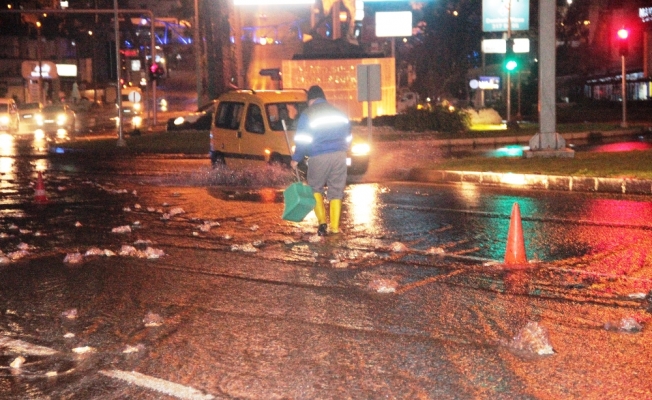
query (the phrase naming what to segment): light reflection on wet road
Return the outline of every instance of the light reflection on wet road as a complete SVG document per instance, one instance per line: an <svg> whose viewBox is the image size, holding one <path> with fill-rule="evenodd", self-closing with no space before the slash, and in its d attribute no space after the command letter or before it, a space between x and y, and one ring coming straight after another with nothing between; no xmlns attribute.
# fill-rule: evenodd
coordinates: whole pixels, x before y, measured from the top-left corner
<svg viewBox="0 0 652 400"><path fill-rule="evenodd" d="M53 160L15 161L23 169L45 166L50 205L40 207L29 203L31 174L20 172L4 180L14 212L1 218L5 254L27 242L30 255L0 268L0 330L2 336L58 350L55 356L41 356L3 344L2 365L7 366L21 353L27 360L22 370L5 368L0 380L2 398L182 398L168 392L128 384L98 371L132 371L184 385L219 398L596 398L649 398L650 330L631 333L604 330L605 323L633 317L643 325L649 318L644 300L629 296L650 290L652 208L646 198L479 188L471 185L449 186L402 183L365 183L349 185L344 203L344 235L315 241L313 215L300 225L281 221L281 187L291 179L284 170L249 173L215 172L205 167L206 160ZM528 257L539 261L522 270L507 270L489 261L502 259L512 203L520 203ZM547 357L517 350L513 338L532 320L547 328L554 354ZM118 253L123 244L163 249L167 256L150 260L124 256L88 256L79 264L62 263L65 254L85 251L94 246ZM111 234L112 227L130 225L131 233ZM159 316L160 326L145 326L151 315ZM70 320L61 313L76 308L78 317ZM164 215L176 207L184 211L167 219ZM95 350L80 354L71 351L87 346Z"/></svg>

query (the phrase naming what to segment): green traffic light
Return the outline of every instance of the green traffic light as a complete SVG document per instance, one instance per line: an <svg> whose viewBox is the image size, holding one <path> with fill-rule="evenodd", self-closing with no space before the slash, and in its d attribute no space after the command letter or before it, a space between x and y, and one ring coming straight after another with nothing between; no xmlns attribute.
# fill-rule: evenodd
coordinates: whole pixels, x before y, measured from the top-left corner
<svg viewBox="0 0 652 400"><path fill-rule="evenodd" d="M516 69L518 65L516 61L514 60L510 60L506 62L505 67L508 71L512 71Z"/></svg>

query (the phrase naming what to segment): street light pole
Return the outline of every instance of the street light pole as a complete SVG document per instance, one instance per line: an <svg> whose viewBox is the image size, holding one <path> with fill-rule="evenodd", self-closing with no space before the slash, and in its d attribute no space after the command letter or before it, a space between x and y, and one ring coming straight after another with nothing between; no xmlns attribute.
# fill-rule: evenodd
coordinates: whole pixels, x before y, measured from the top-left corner
<svg viewBox="0 0 652 400"><path fill-rule="evenodd" d="M626 128L628 127L626 113L627 94L626 91L626 69L625 56L624 53L621 57L621 75L622 77L621 82L622 104L622 118L621 127Z"/></svg>
<svg viewBox="0 0 652 400"><path fill-rule="evenodd" d="M508 128L511 121L511 72L508 68L507 73L507 92L506 101L507 113L506 111L507 117L507 122ZM507 38L506 43L508 47L511 43L511 0L508 0L508 18L507 16L508 23ZM506 55L509 51L509 49L506 49Z"/></svg>
<svg viewBox="0 0 652 400"><path fill-rule="evenodd" d="M118 5L117 0L114 0L114 20L115 42L116 70L116 103L118 107L118 137L117 147L126 147L126 142L123 136L123 113L121 93L121 86L120 77L121 73L120 52L120 43Z"/></svg>
<svg viewBox="0 0 652 400"><path fill-rule="evenodd" d="M201 43L199 27L199 7L198 0L194 0L194 40L195 57L196 69L196 79L197 101L197 107L201 106L202 87L202 83L201 52Z"/></svg>
<svg viewBox="0 0 652 400"><path fill-rule="evenodd" d="M41 39L41 22L37 20L36 24L37 30L37 55L39 64L38 66L39 70L38 83L38 97L39 97L38 101L43 104L45 104L43 93L43 87L42 66L42 62Z"/></svg>

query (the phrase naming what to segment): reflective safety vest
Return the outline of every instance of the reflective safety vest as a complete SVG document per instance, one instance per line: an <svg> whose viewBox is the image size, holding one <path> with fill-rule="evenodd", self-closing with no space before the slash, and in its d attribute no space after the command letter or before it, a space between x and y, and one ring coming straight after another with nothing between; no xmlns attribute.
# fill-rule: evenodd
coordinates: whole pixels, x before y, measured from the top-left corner
<svg viewBox="0 0 652 400"><path fill-rule="evenodd" d="M333 152L342 151L347 151L350 145L352 139L350 122L347 116L341 111L323 99L316 99L311 106L302 113L298 120L294 140L296 148L292 158L295 161L300 161L306 156L310 157Z"/></svg>

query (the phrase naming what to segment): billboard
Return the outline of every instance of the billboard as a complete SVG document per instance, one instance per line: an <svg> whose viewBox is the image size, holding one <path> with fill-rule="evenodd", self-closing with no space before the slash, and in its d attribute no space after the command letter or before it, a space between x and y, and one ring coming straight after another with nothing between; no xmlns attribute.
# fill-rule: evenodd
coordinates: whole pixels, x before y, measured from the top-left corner
<svg viewBox="0 0 652 400"><path fill-rule="evenodd" d="M376 37L407 37L412 36L412 11L401 11L399 12L375 12L375 33Z"/></svg>
<svg viewBox="0 0 652 400"><path fill-rule="evenodd" d="M644 23L648 23L652 22L652 7L643 7L639 8L638 13L640 20Z"/></svg>
<svg viewBox="0 0 652 400"><path fill-rule="evenodd" d="M479 89L490 90L495 90L500 89L500 77L498 76L480 76L478 80L478 87Z"/></svg>
<svg viewBox="0 0 652 400"><path fill-rule="evenodd" d="M482 42L482 52L486 54L492 53L499 54L506 54L506 39L484 39ZM530 49L530 40L526 38L513 38L513 49L514 53L529 53Z"/></svg>
<svg viewBox="0 0 652 400"><path fill-rule="evenodd" d="M508 31L508 14L511 14L511 31L525 30L529 30L529 0L483 0L483 11L482 19L484 32L499 32Z"/></svg>
<svg viewBox="0 0 652 400"><path fill-rule="evenodd" d="M347 114L350 119L360 121L367 116L368 110L364 103L358 101L358 77L357 72L360 64L380 66L380 86L381 100L372 102L372 118L383 115L396 115L396 79L395 58L382 58L342 59L302 60L282 60L282 69L284 87L293 88L306 88L316 84L321 86L325 93L328 100Z"/></svg>

